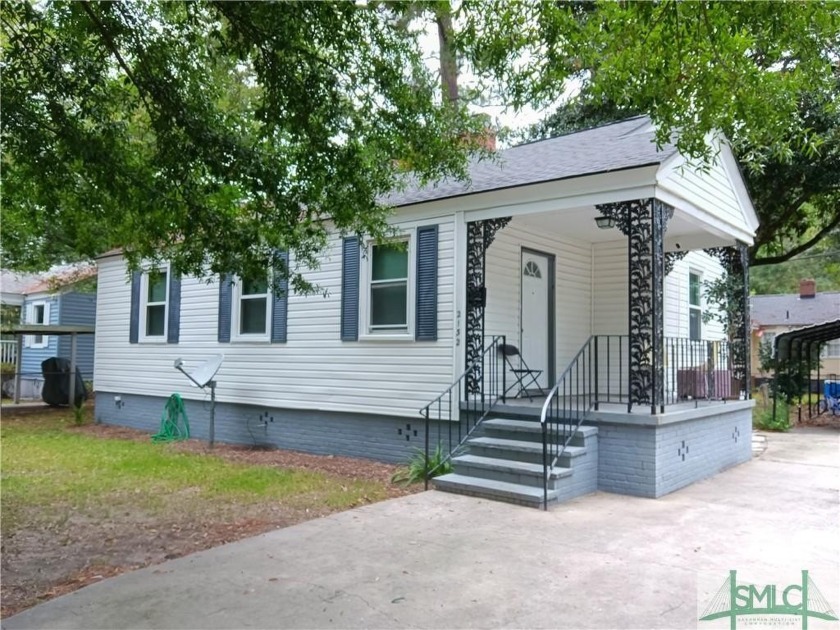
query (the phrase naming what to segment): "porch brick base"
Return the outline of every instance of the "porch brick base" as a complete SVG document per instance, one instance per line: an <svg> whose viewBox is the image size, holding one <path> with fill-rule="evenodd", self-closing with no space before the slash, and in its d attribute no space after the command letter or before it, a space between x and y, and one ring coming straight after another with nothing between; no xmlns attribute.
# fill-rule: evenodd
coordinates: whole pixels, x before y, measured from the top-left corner
<svg viewBox="0 0 840 630"><path fill-rule="evenodd" d="M654 498L662 496L750 459L752 455L751 448L752 413L750 408L728 409L722 405L708 409L708 415L684 421L652 426L643 426L599 421L593 424L599 428L599 459L598 488L605 491Z"/></svg>

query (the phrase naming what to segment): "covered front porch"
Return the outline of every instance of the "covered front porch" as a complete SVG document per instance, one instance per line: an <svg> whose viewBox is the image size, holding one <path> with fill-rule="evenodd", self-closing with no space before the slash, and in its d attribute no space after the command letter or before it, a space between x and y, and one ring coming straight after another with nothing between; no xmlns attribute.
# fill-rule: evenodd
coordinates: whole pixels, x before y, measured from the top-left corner
<svg viewBox="0 0 840 630"><path fill-rule="evenodd" d="M656 497L748 458L751 427L749 380L748 250L758 223L730 149L721 143L717 162L698 169L673 150L650 152L651 127L643 121L630 121L511 150L509 176L522 184L466 196L460 203L456 278L462 278L456 322L457 381L420 412L426 418L427 440L456 464L455 477L436 482L493 494L487 478L512 480L504 491L517 503L538 500L542 505L597 488ZM559 179L528 182L528 172L539 172L542 159L553 160ZM704 288L714 280L726 287L720 298L706 299ZM527 489L535 483L541 487L541 497ZM575 461L581 476L573 483Z"/></svg>

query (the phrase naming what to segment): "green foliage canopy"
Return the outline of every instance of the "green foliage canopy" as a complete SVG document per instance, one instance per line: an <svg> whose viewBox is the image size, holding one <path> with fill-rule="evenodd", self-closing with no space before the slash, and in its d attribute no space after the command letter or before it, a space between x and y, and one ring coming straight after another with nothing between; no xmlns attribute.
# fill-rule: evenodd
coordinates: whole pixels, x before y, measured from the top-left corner
<svg viewBox="0 0 840 630"><path fill-rule="evenodd" d="M0 7L4 69L2 76L3 257L6 267L43 268L53 261L92 256L112 246L124 247L132 266L143 259L170 260L177 271L201 275L226 271L255 276L276 262L276 251L288 249L301 266L314 266L330 229L379 237L388 233L383 196L403 183L407 170L420 183L446 176L465 177L470 138L477 137L483 120L470 115L465 97L441 98L438 78L425 66L417 29L405 23L405 6L389 2L163 3L50 1L35 4L5 2ZM801 119L800 95L814 94L821 110L837 106L835 84L840 6L828 3L618 2L590 3L462 0L447 21L448 2L415 2L417 11L458 32L442 34L452 54L476 75L479 89L461 90L460 95L491 94L514 107L555 102L571 80L580 81L595 98L653 116L663 143L679 129L678 146L692 156L708 157L704 140L709 131L735 129L754 151L754 161L817 152L822 137ZM293 285L305 289L303 278L292 272ZM443 83L455 95L450 74Z"/></svg>
<svg viewBox="0 0 840 630"><path fill-rule="evenodd" d="M3 253L7 267L40 268L63 258L92 257L113 246L124 247L130 262L170 260L178 271L200 275L232 271L256 276L277 263L276 251L289 250L300 265L315 266L330 225L343 232L384 236L386 210L377 199L399 186L405 169L421 182L447 175L463 176L468 145L463 141L478 125L463 106L439 103L436 80L425 67L415 31L397 27L389 10L346 3L208 3L52 2L1 4L0 17L5 34L3 79ZM291 273L297 288L306 288L302 276Z"/></svg>

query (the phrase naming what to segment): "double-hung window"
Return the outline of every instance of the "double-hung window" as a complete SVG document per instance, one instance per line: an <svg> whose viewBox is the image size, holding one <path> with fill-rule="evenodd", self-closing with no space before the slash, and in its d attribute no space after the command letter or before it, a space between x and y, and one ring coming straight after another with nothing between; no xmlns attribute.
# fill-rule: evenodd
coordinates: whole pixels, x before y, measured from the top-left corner
<svg viewBox="0 0 840 630"><path fill-rule="evenodd" d="M412 237L403 240L380 243L370 243L368 247L368 255L363 263L364 277L367 281L362 296L362 334L372 337L381 336L408 336L412 334L413 324L413 270L411 265L413 246Z"/></svg>
<svg viewBox="0 0 840 630"><path fill-rule="evenodd" d="M408 270L409 266L407 244L386 243L378 245L374 244L371 248L370 307L370 330L383 330L406 331L408 327L408 301L409 283Z"/></svg>
<svg viewBox="0 0 840 630"><path fill-rule="evenodd" d="M233 328L234 336L240 340L267 340L269 336L270 313L269 309L271 305L269 279L265 278L239 279L235 284L233 296Z"/></svg>
<svg viewBox="0 0 840 630"><path fill-rule="evenodd" d="M31 324L44 325L49 324L49 304L44 301L30 303L27 314L27 323ZM49 340L47 336L43 335L31 335L27 337L27 346L33 348L46 348Z"/></svg>
<svg viewBox="0 0 840 630"><path fill-rule="evenodd" d="M160 269L156 269L143 273L141 283L141 302L140 306L142 339L146 341L165 341L167 334L167 322L169 290L169 269L165 267Z"/></svg>
<svg viewBox="0 0 840 630"><path fill-rule="evenodd" d="M702 314L701 277L699 273L689 272L689 338L692 340L700 340L702 335Z"/></svg>

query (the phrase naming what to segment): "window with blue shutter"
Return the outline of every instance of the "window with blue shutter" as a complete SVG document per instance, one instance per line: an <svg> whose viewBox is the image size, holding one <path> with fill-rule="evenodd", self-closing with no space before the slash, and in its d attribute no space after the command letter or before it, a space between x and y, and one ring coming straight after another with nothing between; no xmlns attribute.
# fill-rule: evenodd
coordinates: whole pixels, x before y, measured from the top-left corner
<svg viewBox="0 0 840 630"><path fill-rule="evenodd" d="M342 250L342 286L341 295L342 299L341 306L341 341L358 341L359 327L359 287L360 255L359 240L356 236L343 239Z"/></svg>
<svg viewBox="0 0 840 630"><path fill-rule="evenodd" d="M218 325L218 340L221 344L230 342L231 334L231 314L233 289L232 282L232 276L226 274L221 277L219 287L219 302Z"/></svg>
<svg viewBox="0 0 840 630"><path fill-rule="evenodd" d="M438 252L438 225L421 227L417 229L416 294L415 337L416 341L437 341L437 296Z"/></svg>

